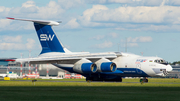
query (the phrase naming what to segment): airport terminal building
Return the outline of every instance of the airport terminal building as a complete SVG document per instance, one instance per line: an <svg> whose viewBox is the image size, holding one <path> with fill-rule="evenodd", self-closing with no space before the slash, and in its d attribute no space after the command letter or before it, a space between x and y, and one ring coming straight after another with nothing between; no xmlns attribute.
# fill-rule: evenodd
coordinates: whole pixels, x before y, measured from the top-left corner
<svg viewBox="0 0 180 101"><path fill-rule="evenodd" d="M20 63L14 61L12 60L16 58L0 58L0 74L5 74L10 73L17 74L19 76L32 75L38 74L38 76L43 77L53 77L64 78L65 76L65 71L50 64L40 64L36 65L32 64L30 66L30 64L26 62L22 64L22 67Z"/></svg>

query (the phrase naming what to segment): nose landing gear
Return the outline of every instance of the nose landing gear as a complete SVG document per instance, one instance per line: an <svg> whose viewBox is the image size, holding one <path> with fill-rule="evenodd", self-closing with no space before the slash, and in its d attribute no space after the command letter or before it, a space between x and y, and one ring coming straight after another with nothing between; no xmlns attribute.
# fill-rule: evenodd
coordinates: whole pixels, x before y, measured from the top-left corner
<svg viewBox="0 0 180 101"><path fill-rule="evenodd" d="M142 78L144 79L140 79L140 82L143 83L148 83L148 81L147 77Z"/></svg>

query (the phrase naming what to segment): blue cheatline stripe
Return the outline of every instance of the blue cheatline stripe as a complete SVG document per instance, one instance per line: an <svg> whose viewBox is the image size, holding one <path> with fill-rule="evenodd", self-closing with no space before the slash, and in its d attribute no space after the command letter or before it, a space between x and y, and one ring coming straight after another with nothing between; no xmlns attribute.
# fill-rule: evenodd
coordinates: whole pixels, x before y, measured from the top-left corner
<svg viewBox="0 0 180 101"><path fill-rule="evenodd" d="M117 68L117 70L119 70L123 72L122 74L119 74L123 77L129 76L130 78L130 76L133 77L148 77L150 76L143 71L139 69L135 68Z"/></svg>
<svg viewBox="0 0 180 101"><path fill-rule="evenodd" d="M49 25L45 25L36 23L34 23L34 26L36 30L38 37L42 47L42 50L40 54L50 52L63 52L63 53L65 52L61 44L56 35L52 29L53 28Z"/></svg>

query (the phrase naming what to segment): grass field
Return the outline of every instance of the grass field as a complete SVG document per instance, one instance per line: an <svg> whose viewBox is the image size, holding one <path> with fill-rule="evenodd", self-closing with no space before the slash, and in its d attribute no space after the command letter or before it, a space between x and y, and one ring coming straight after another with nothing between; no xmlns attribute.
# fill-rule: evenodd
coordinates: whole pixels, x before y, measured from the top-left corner
<svg viewBox="0 0 180 101"><path fill-rule="evenodd" d="M22 81L14 81L16 80L8 81L0 81L0 101L53 101L57 100L66 101L111 101L116 100L135 101L179 101L180 99L180 79L149 79L149 83L143 83L145 84L138 83L140 79L123 79L123 83L109 82L89 82L91 83L85 82L57 82L60 81L66 81L68 80L63 79L65 80L47 80L49 81L42 80L38 80L34 85L32 82L24 80ZM73 79L72 81L78 81L74 79ZM77 80L80 81L86 81L84 80Z"/></svg>

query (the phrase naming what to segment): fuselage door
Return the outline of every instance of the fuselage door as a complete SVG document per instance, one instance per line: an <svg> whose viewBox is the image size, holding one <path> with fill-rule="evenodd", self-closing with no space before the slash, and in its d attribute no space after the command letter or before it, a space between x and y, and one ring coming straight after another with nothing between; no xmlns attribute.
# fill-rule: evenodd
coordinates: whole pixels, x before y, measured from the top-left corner
<svg viewBox="0 0 180 101"><path fill-rule="evenodd" d="M136 70L138 74L141 74L142 72L141 68L141 64L136 64Z"/></svg>

